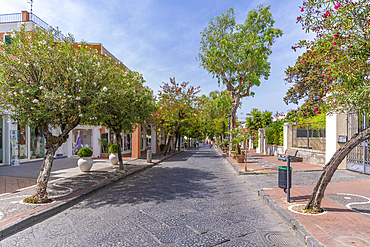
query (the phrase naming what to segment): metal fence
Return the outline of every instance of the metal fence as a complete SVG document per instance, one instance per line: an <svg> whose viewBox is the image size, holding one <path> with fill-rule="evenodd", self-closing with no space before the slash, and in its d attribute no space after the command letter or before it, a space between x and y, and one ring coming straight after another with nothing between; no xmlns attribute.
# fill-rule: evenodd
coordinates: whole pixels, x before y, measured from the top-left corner
<svg viewBox="0 0 370 247"><path fill-rule="evenodd" d="M305 123L307 124L292 125L292 147L304 148L309 149L324 151L326 150L326 131L324 127L316 127L318 123Z"/></svg>
<svg viewBox="0 0 370 247"><path fill-rule="evenodd" d="M354 148L347 156L347 161L346 163L347 169L356 171L364 173L370 174L370 156L369 149L370 145L368 139ZM347 137L350 138L355 134L363 130L369 126L369 120L370 118L368 113L356 112L347 113Z"/></svg>
<svg viewBox="0 0 370 247"><path fill-rule="evenodd" d="M18 22L22 21L22 14L20 13L15 13L13 14L1 14L0 17L0 23L5 23Z"/></svg>
<svg viewBox="0 0 370 247"><path fill-rule="evenodd" d="M55 29L33 13L30 13L29 16L29 20L33 22L42 28L46 30L50 30L53 31L55 36L61 39L65 39L66 37L57 29ZM7 23L18 22L22 22L22 14L20 13L14 13L12 14L1 14L0 17L0 23Z"/></svg>

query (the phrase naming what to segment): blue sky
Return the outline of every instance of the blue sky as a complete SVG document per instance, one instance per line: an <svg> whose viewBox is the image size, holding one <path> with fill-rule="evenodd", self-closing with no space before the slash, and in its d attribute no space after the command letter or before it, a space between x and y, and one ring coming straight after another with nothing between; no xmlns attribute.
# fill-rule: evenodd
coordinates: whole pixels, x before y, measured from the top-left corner
<svg viewBox="0 0 370 247"><path fill-rule="evenodd" d="M294 65L295 60L302 51L295 52L290 48L300 40L308 37L301 28L300 24L296 24L296 17L300 15L301 0L236 0L232 1L224 0L188 0L184 1L176 0L86 0L34 0L33 7L33 13L54 27L58 27L64 33L72 33L78 41L83 40L90 42L102 43L108 50L127 65L130 69L138 71L143 74L149 86L157 93L162 82L169 82L169 77L175 77L177 82L189 81L191 85L200 86L203 94L208 95L210 91L226 89L222 84L219 88L217 81L202 68L196 58L199 52L201 32L207 26L210 19L233 7L235 12L237 23L242 23L250 10L260 4L271 5L271 11L276 21L275 26L283 30L283 36L279 38L272 48L273 52L269 59L271 66L271 75L267 81L262 81L261 86L253 88L256 97L243 98L242 103L242 108L238 110L239 119L245 119L245 115L250 112L253 107L262 110L285 112L298 106L286 105L282 100L289 86L285 84L285 69L290 65ZM30 4L25 0L0 0L0 14L13 13L19 13L23 10L30 10Z"/></svg>

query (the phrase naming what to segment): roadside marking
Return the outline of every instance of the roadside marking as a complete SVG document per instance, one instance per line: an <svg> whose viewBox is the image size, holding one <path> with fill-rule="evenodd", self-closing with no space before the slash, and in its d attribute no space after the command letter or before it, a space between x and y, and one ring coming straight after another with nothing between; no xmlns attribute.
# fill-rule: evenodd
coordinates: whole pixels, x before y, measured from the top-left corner
<svg viewBox="0 0 370 247"><path fill-rule="evenodd" d="M370 215L370 213L365 213L360 211L353 208L352 209L352 205L359 205L370 204L370 198L363 196L354 194L342 193L338 193L336 194L342 195L358 197L368 200L367 202L354 202L346 204L345 206L349 209L361 214ZM344 197L344 199L348 199L346 198L352 199L349 197Z"/></svg>

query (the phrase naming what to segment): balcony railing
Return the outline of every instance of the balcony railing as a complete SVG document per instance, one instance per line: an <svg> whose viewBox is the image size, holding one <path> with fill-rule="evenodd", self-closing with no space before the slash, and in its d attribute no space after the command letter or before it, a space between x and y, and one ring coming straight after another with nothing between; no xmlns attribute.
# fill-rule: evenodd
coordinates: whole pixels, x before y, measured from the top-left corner
<svg viewBox="0 0 370 247"><path fill-rule="evenodd" d="M22 21L22 14L20 13L15 13L13 14L1 14L0 17L0 23L5 23L18 22Z"/></svg>
<svg viewBox="0 0 370 247"><path fill-rule="evenodd" d="M65 39L66 38L60 31L55 29L40 18L35 15L36 14L30 13L29 16L29 21L31 21L33 22L42 28L46 30L50 30L54 31L56 37L57 36L58 38ZM14 13L12 14L1 14L0 17L0 23L7 23L18 22L22 22L22 14L20 13Z"/></svg>

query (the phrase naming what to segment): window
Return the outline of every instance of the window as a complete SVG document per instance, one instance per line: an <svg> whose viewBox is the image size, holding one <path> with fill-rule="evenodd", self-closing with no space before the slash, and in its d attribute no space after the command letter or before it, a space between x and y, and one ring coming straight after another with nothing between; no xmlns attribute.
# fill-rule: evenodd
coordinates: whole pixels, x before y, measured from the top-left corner
<svg viewBox="0 0 370 247"><path fill-rule="evenodd" d="M5 34L4 37L4 41L6 45L9 45L13 42L10 34Z"/></svg>
<svg viewBox="0 0 370 247"><path fill-rule="evenodd" d="M30 128L30 159L43 158L45 154L45 140L44 136L41 131L40 131L36 128Z"/></svg>
<svg viewBox="0 0 370 247"><path fill-rule="evenodd" d="M77 155L79 150L83 147L86 147L92 149L92 130L90 129L74 129L72 132L72 153L73 155Z"/></svg>

